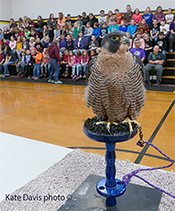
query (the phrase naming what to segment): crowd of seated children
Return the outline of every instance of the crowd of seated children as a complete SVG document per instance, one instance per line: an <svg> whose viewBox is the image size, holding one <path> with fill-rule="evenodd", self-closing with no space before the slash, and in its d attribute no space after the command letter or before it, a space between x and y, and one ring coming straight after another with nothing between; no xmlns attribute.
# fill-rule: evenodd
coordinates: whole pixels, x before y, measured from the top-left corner
<svg viewBox="0 0 175 211"><path fill-rule="evenodd" d="M105 11L101 10L98 19L91 13L88 15L83 11L82 16L78 15L77 21L72 20L70 14L68 14L66 19L61 11L57 20L52 13L50 14L46 24L44 22L41 16L37 16L37 23L35 24L29 17L19 18L18 26L12 18L10 21L10 27L4 27L4 30L0 29L0 41L1 55L3 52L4 58L0 60L1 67L0 71L3 76L9 76L8 68L9 64L17 63L16 69L19 76L29 75L30 79L31 77L36 80L43 76L48 77L51 68L52 68L49 62L48 49L52 41L56 41L59 47L60 56L62 60L60 64L60 76L70 77L72 75L72 79L78 79L85 76L88 62L100 51L101 42L105 35L114 31L124 31L130 41L129 50L135 47L136 40L138 40L139 48L141 48L145 51L146 57L145 62L152 51L155 45L159 45L159 50L163 55L166 63L166 50L173 51L173 44L175 41L175 23L171 8L167 9L167 14L166 16L162 10L162 6L158 6L155 13L152 14L150 6L146 8L143 15L141 15L139 9L137 7L132 13L131 5L126 5L126 11L123 16L117 8L113 11L109 10L107 15L105 15ZM25 57L30 55L30 58L27 63Z"/></svg>

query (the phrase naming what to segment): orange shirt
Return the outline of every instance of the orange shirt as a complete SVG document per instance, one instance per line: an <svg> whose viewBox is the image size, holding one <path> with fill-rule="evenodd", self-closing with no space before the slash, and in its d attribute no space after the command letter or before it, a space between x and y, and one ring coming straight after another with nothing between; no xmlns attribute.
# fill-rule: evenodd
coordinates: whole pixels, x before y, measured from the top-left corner
<svg viewBox="0 0 175 211"><path fill-rule="evenodd" d="M37 52L35 59L35 63L37 64L42 62L43 55L40 51L38 54Z"/></svg>
<svg viewBox="0 0 175 211"><path fill-rule="evenodd" d="M66 20L64 16L61 21L58 17L58 26L59 24L62 29L63 25L63 24Z"/></svg>

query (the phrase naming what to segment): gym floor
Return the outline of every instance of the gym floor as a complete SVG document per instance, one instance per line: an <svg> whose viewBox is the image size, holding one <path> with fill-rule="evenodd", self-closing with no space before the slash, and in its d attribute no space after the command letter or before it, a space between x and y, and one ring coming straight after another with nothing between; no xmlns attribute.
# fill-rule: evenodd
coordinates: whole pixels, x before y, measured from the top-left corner
<svg viewBox="0 0 175 211"><path fill-rule="evenodd" d="M94 115L91 109L86 108L86 104L84 95L85 91L85 86L69 85L59 85L43 83L34 83L5 81L0 81L0 100L0 131L5 133L14 135L69 148L79 148L87 152L95 153L101 155L105 155L105 147L103 143L96 142L89 139L83 134L83 121L89 117L93 117ZM175 161L175 101L173 92L166 92L146 91L146 100L144 108L143 108L137 121L141 123L145 142L146 140L154 144ZM122 160L129 160L136 163L152 167L155 167L169 164L162 155L161 155L151 147L146 147L142 148L136 145L136 143L139 139L138 134L131 140L126 142L120 143L116 145L116 158ZM175 170L174 166L167 169L168 171Z"/></svg>

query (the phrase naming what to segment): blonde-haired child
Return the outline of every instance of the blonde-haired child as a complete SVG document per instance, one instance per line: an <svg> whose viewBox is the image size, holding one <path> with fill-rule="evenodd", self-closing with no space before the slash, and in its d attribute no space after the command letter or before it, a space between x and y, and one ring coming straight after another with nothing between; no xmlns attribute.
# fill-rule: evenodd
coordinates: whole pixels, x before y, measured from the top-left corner
<svg viewBox="0 0 175 211"><path fill-rule="evenodd" d="M89 61L89 57L87 49L86 51L85 49L82 53L81 59L81 63L82 71L81 71L83 74L83 78L86 78L87 66ZM81 78L81 75L78 77Z"/></svg>
<svg viewBox="0 0 175 211"><path fill-rule="evenodd" d="M29 50L31 51L35 49L35 38L34 37L30 37L29 42Z"/></svg>
<svg viewBox="0 0 175 211"><path fill-rule="evenodd" d="M79 79L79 75L81 71L81 53L79 49L78 49L75 54L75 58L73 68L73 74L72 72L73 76L72 79L77 79L78 80Z"/></svg>
<svg viewBox="0 0 175 211"><path fill-rule="evenodd" d="M44 48L43 51L43 63L41 65L41 76L47 76L48 70L50 70L50 66L49 59L48 49L46 48Z"/></svg>

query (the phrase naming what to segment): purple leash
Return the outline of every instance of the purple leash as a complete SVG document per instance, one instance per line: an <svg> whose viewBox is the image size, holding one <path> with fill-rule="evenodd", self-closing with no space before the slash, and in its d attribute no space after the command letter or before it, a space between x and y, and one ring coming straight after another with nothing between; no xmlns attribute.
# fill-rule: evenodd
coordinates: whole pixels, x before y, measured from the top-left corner
<svg viewBox="0 0 175 211"><path fill-rule="evenodd" d="M134 176L142 180L149 185L158 190L170 196L175 199L175 196L169 193L162 189L155 186L143 178L137 175L136 174L142 171L150 171L154 170L163 169L167 168L173 165L173 160L166 155L159 149L154 145L153 144L142 140L143 136L142 131L141 133L141 128L140 131L140 139L137 144L138 145L142 147L144 146L144 143L148 144L152 146L154 148L165 157L172 163L166 166L153 168L141 169L139 169L135 170L128 174L124 176L123 175L122 182L125 186L127 186L133 176Z"/></svg>

